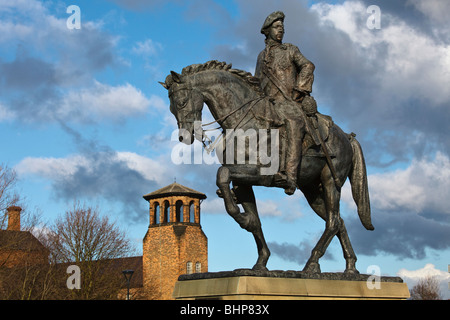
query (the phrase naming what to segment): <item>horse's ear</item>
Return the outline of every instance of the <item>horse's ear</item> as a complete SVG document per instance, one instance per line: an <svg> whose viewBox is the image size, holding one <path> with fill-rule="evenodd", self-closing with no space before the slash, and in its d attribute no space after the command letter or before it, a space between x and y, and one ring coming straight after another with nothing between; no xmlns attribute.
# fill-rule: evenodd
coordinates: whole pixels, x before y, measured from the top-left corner
<svg viewBox="0 0 450 320"><path fill-rule="evenodd" d="M172 78L174 82L180 83L181 81L181 75L175 72L176 71L171 71Z"/></svg>
<svg viewBox="0 0 450 320"><path fill-rule="evenodd" d="M166 83L164 82L162 82L158 81L158 83L162 85L164 88L168 90L168 87Z"/></svg>

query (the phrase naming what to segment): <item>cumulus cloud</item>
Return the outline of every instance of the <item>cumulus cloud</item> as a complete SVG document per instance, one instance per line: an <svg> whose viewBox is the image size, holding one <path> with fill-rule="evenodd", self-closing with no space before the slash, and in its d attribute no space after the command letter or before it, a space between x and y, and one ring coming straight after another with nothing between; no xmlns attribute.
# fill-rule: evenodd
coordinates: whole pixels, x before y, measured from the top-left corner
<svg viewBox="0 0 450 320"><path fill-rule="evenodd" d="M146 112L149 102L142 92L129 83L113 86L101 83L95 79L95 74L111 67L123 65L123 60L116 52L118 38L102 30L102 23L84 20L80 30L69 30L66 25L65 15L58 18L50 13L46 6L39 0L4 2L0 2L0 13L2 17L0 24L0 45L8 44L8 58L0 58L0 93L2 97L2 119L6 118L5 114L19 121L38 122L52 122L65 121L92 122L100 119L113 120ZM17 20L17 16L23 17Z"/></svg>
<svg viewBox="0 0 450 320"><path fill-rule="evenodd" d="M84 88L78 91L70 91L62 100L61 105L57 111L57 119L79 119L79 121L85 121L91 119L106 119L119 120L128 117L146 113L151 103L139 89L137 89L128 83L121 86L111 86L95 81L92 87L88 88Z"/></svg>
<svg viewBox="0 0 450 320"><path fill-rule="evenodd" d="M50 182L51 188L51 197L56 201L68 201L88 199L88 200L101 199L117 205L120 213L133 220L140 221L146 217L142 215L146 206L142 195L168 184L171 174L169 174L170 166L166 159L152 159L134 152L114 150L106 144L93 139L87 139L79 132L65 124L61 124L61 128L72 138L78 152L61 158L49 157L27 157L14 167L20 177L36 176Z"/></svg>
<svg viewBox="0 0 450 320"><path fill-rule="evenodd" d="M156 161L131 152L116 152L104 147L104 150L95 150L88 154L74 155L63 158L25 158L15 168L20 176L35 175L52 182L53 199L60 201L78 199L94 199L101 198L122 205L122 211L127 217L138 221L143 218L142 214L144 202L140 196L149 190L157 189L165 173L165 168Z"/></svg>
<svg viewBox="0 0 450 320"><path fill-rule="evenodd" d="M431 264L426 264L424 267L417 270L411 270L403 269L399 270L397 274L405 281L410 289L411 289L422 279L429 277L434 277L440 284L440 292L443 299L449 299L450 297L449 287L448 286L450 282L450 273L448 272L437 269L435 265Z"/></svg>
<svg viewBox="0 0 450 320"><path fill-rule="evenodd" d="M156 42L151 39L147 39L144 41L138 41L132 49L132 52L138 55L148 56L152 56L157 54L162 48L162 44L158 42Z"/></svg>
<svg viewBox="0 0 450 320"><path fill-rule="evenodd" d="M434 159L428 160L424 159L418 160L413 160L410 166L405 169L399 169L393 172L369 175L369 182L371 190L371 197L374 207L381 210L398 210L416 213L434 212L438 212L442 214L442 219L450 223L450 209L446 204L447 200L450 196L450 158L441 153L437 153Z"/></svg>
<svg viewBox="0 0 450 320"><path fill-rule="evenodd" d="M399 259L410 258L426 258L426 249L445 250L450 247L450 212L446 204L450 194L449 178L450 174L450 157L438 152L435 157L426 159L415 159L408 167L390 172L372 174L368 176L372 213L372 220L376 231L368 232L362 228L356 214L356 210L348 183L343 189L342 200L355 215L348 215L345 219L350 236L358 252L368 255L375 255L381 252L396 255Z"/></svg>
<svg viewBox="0 0 450 320"><path fill-rule="evenodd" d="M0 102L0 122L14 119L14 112L10 111L7 107L3 106Z"/></svg>

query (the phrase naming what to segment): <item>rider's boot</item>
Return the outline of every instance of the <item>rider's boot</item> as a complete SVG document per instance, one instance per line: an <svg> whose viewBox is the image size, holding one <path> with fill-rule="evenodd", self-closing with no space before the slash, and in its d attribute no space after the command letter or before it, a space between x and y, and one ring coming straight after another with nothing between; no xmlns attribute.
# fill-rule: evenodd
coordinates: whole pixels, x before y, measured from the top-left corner
<svg viewBox="0 0 450 320"><path fill-rule="evenodd" d="M282 184L285 190L285 193L289 195L293 195L298 187L296 182L297 178L298 169L301 162L302 156L302 143L304 135L305 134L302 125L303 125L301 121L293 120L289 119L286 123L287 138L288 140L286 154L286 174L283 178L285 179Z"/></svg>

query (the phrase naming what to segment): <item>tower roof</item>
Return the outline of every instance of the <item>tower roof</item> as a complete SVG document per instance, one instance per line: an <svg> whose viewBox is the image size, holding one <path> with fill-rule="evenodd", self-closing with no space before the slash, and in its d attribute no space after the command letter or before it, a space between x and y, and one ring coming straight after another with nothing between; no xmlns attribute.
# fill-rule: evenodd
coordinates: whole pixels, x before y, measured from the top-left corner
<svg viewBox="0 0 450 320"><path fill-rule="evenodd" d="M145 200L150 201L148 200L159 198L170 196L189 196L195 198L202 199L206 199L206 195L200 192L182 185L178 183L174 182L174 183L150 193L143 196Z"/></svg>

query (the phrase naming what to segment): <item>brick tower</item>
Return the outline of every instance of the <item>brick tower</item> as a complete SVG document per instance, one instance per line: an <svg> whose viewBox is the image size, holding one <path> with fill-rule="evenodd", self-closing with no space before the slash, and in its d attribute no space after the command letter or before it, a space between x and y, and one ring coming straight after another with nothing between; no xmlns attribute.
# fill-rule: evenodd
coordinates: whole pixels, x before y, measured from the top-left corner
<svg viewBox="0 0 450 320"><path fill-rule="evenodd" d="M200 206L201 200L205 199L206 195L175 182L163 188L143 196L149 202L150 222L148 230L143 240L143 284L149 299L167 300L172 298L172 293L179 275L200 272L208 272L207 238L202 230L200 222Z"/></svg>

